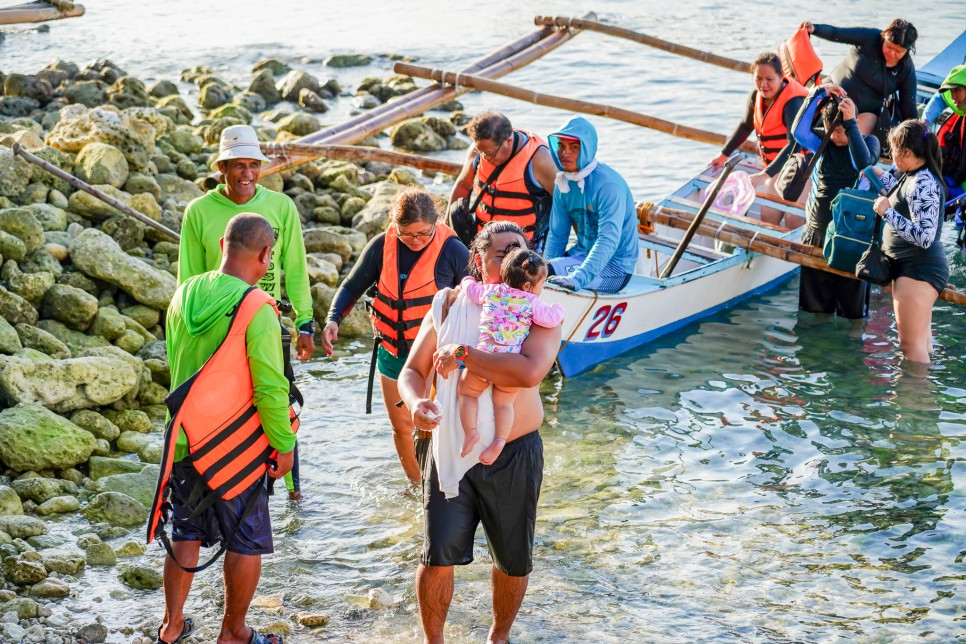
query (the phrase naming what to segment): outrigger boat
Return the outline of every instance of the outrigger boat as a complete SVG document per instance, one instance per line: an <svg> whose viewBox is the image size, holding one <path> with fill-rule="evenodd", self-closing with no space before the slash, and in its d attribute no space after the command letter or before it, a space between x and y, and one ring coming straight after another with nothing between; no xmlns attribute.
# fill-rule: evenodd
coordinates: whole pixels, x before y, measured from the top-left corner
<svg viewBox="0 0 966 644"><path fill-rule="evenodd" d="M66 0L37 0L32 2L6 7L0 7L0 26L4 25L42 22L84 16L85 10L83 5L73 3Z"/></svg>

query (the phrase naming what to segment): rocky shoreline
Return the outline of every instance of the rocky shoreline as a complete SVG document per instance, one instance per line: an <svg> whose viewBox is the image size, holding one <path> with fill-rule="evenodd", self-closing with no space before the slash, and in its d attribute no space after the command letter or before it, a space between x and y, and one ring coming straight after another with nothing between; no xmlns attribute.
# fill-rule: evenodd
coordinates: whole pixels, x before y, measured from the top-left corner
<svg viewBox="0 0 966 644"><path fill-rule="evenodd" d="M170 373L163 338L163 314L176 288L178 243L12 154L14 143L178 232L186 203L199 196L224 127L252 123L262 140L284 143L321 129L319 117L335 101L351 101L354 110L368 110L416 89L411 77L365 78L354 92L345 92L335 78L324 81L272 58L255 64L248 87L234 86L203 66L184 70L180 79L197 87L197 105L170 80L147 86L104 58L84 67L58 60L32 75L0 73L0 463L0 554L3 576L0 592L0 642L105 642L110 632L98 617L54 610L58 601L77 592L78 577L86 568L107 567L131 590L156 590L162 584L158 558L146 556L143 531L158 474ZM337 285L370 238L385 229L389 203L400 188L420 182L415 171L382 163L321 160L263 178L259 183L293 197L303 223L315 319L322 324ZM413 153L467 148L457 130L467 119L452 101L449 118L421 117L400 124L386 133L393 146ZM372 332L366 314L359 306L342 322L340 336L367 336ZM306 610L279 623L289 630L322 627L329 617ZM357 54L331 57L324 62L332 68L367 65L373 58ZM155 624L123 628L123 636L152 643ZM376 137L363 144L381 145Z"/></svg>

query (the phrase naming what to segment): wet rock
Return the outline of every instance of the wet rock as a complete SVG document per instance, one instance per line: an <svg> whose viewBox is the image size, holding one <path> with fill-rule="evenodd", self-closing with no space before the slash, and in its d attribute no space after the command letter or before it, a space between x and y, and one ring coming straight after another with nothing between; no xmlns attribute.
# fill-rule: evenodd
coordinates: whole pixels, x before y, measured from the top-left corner
<svg viewBox="0 0 966 644"><path fill-rule="evenodd" d="M91 356L49 361L40 364L17 358L6 358L0 364L0 391L9 403L39 404L53 411L62 412L107 405L119 400L138 386L141 375L120 358ZM59 466L59 468L74 466L80 460ZM88 437L92 438L90 434L76 428Z"/></svg>
<svg viewBox="0 0 966 644"><path fill-rule="evenodd" d="M60 479L46 478L35 475L26 475L11 482L11 487L17 492L21 499L29 500L39 504L70 491L77 492L75 488L65 486Z"/></svg>
<svg viewBox="0 0 966 644"><path fill-rule="evenodd" d="M115 550L117 557L135 557L144 554L147 550L147 546L143 543L132 541L127 541Z"/></svg>
<svg viewBox="0 0 966 644"><path fill-rule="evenodd" d="M19 619L32 619L38 617L40 605L35 601L28 598L16 598L6 601L0 608L0 612L6 614L11 611L16 612Z"/></svg>
<svg viewBox="0 0 966 644"><path fill-rule="evenodd" d="M16 96L30 98L36 100L40 105L44 105L50 101L53 96L53 87L49 81L41 77L13 73L6 76L3 82L3 94L11 97Z"/></svg>
<svg viewBox="0 0 966 644"><path fill-rule="evenodd" d="M7 354L11 354L16 353L23 348L19 335L14 327L4 318L0 316L0 353Z"/></svg>
<svg viewBox="0 0 966 644"><path fill-rule="evenodd" d="M71 242L70 253L75 267L92 277L106 281L123 289L138 301L158 309L165 309L170 301L176 288L176 279L169 273L159 271L148 264L124 253L114 240L103 233L94 229L87 229Z"/></svg>
<svg viewBox="0 0 966 644"><path fill-rule="evenodd" d="M355 214L356 214L364 209L367 203L363 198L353 196L346 199L343 203L340 214L340 222L345 221L351 221Z"/></svg>
<svg viewBox="0 0 966 644"><path fill-rule="evenodd" d="M35 510L38 515L43 516L51 514L58 514L72 512L76 511L79 507L80 503L78 499L73 496L65 495L51 498L40 504Z"/></svg>
<svg viewBox="0 0 966 644"><path fill-rule="evenodd" d="M133 431L141 433L148 433L152 431L152 425L149 417L143 411L137 410L123 410L119 411L111 410L104 410L104 416L118 427L122 431Z"/></svg>
<svg viewBox="0 0 966 644"><path fill-rule="evenodd" d="M340 337L371 337L372 333L371 321L363 305L357 304L342 321L339 332ZM310 290L313 301L313 315L316 320L325 320L335 292L334 288L322 283L315 283Z"/></svg>
<svg viewBox="0 0 966 644"><path fill-rule="evenodd" d="M133 498L146 507L152 505L160 470L159 466L151 464L146 466L142 466L140 472L115 474L97 479L95 486L97 492L122 492Z"/></svg>
<svg viewBox="0 0 966 644"><path fill-rule="evenodd" d="M74 174L83 181L92 184L106 184L120 189L125 183L129 174L129 165L121 151L111 145L97 141L93 141L84 146L77 155L74 168Z"/></svg>
<svg viewBox="0 0 966 644"><path fill-rule="evenodd" d="M312 75L302 70L293 70L286 75L278 84L278 89L283 99L289 101L297 101L301 90L306 88L314 92L319 89L320 85L318 79Z"/></svg>
<svg viewBox="0 0 966 644"><path fill-rule="evenodd" d="M107 346L110 345L105 339L97 336L91 336L68 328L63 324L57 321L49 320L41 320L38 324L39 327L55 336L67 345L70 349L73 356L78 356L88 349Z"/></svg>
<svg viewBox="0 0 966 644"><path fill-rule="evenodd" d="M320 282L333 286L337 285L339 281L339 276L338 269L328 261L317 256L313 255L307 255L306 259L307 263L307 267L310 284L314 284Z"/></svg>
<svg viewBox="0 0 966 644"><path fill-rule="evenodd" d="M381 101L375 96L368 92L364 91L356 94L351 100L352 105L360 109L365 110L373 109L381 105Z"/></svg>
<svg viewBox="0 0 966 644"><path fill-rule="evenodd" d="M389 181L400 185L409 186L419 186L420 182L412 172L404 168L394 168L390 173L388 179Z"/></svg>
<svg viewBox="0 0 966 644"><path fill-rule="evenodd" d="M154 439L147 435L137 432L122 432L117 439L116 444L118 450L127 453L138 453L152 443Z"/></svg>
<svg viewBox="0 0 966 644"><path fill-rule="evenodd" d="M262 69L255 74L249 86L248 91L262 97L267 105L273 105L282 100L282 96L275 84L274 76L271 69Z"/></svg>
<svg viewBox="0 0 966 644"><path fill-rule="evenodd" d="M179 95L179 88L174 82L167 80L161 80L156 82L147 90L149 95L156 98L163 98L167 96L175 95Z"/></svg>
<svg viewBox="0 0 966 644"><path fill-rule="evenodd" d="M246 91L235 95L233 99L232 104L240 106L252 114L262 112L268 107L269 103L263 96L250 91Z"/></svg>
<svg viewBox="0 0 966 644"><path fill-rule="evenodd" d="M83 290L64 284L53 284L45 294L41 311L44 317L58 320L74 330L83 331L89 328L98 310L98 299Z"/></svg>
<svg viewBox="0 0 966 644"><path fill-rule="evenodd" d="M428 123L422 119L411 119L396 126L391 130L392 146L415 152L435 152L447 149L447 141Z"/></svg>
<svg viewBox="0 0 966 644"><path fill-rule="evenodd" d="M300 137L306 136L321 129L321 123L314 117L304 113L297 113L284 117L278 124L278 130L282 132L289 132L294 135Z"/></svg>
<svg viewBox="0 0 966 644"><path fill-rule="evenodd" d="M23 346L39 351L55 359L71 358L71 353L67 345L51 334L39 328L23 324L17 324L16 329Z"/></svg>
<svg viewBox="0 0 966 644"><path fill-rule="evenodd" d="M130 473L137 473L144 469L144 464L139 462L133 461L127 459L92 456L89 464L91 480L97 481L102 478L119 474Z"/></svg>
<svg viewBox="0 0 966 644"><path fill-rule="evenodd" d="M211 110L221 106L227 103L231 100L231 92L221 85L212 82L207 84L200 89L198 100L198 105L207 110Z"/></svg>
<svg viewBox="0 0 966 644"><path fill-rule="evenodd" d="M116 564L117 560L116 553L110 545L105 543L95 543L87 546L85 553L88 566L112 566Z"/></svg>
<svg viewBox="0 0 966 644"><path fill-rule="evenodd" d="M388 214L395 195L404 187L391 182L380 182L375 189L372 197L364 209L354 216L352 222L352 227L358 231L360 231L370 238L385 230L388 224Z"/></svg>
<svg viewBox="0 0 966 644"><path fill-rule="evenodd" d="M119 79L112 85L108 89L106 93L108 100L113 104L122 109L137 107L151 107L153 104L149 95L142 81L134 77L126 76Z"/></svg>
<svg viewBox="0 0 966 644"><path fill-rule="evenodd" d="M10 148L0 146L0 197L17 198L31 182L32 170L30 164L19 157L15 156Z"/></svg>
<svg viewBox="0 0 966 644"><path fill-rule="evenodd" d="M15 623L5 623L0 625L0 640L7 642L20 642L28 635L27 630Z"/></svg>
<svg viewBox="0 0 966 644"><path fill-rule="evenodd" d="M325 626L330 620L330 616L323 614L300 612L295 615L296 621L300 624L307 627L316 627Z"/></svg>
<svg viewBox="0 0 966 644"><path fill-rule="evenodd" d="M155 590L161 587L162 583L162 575L160 571L145 565L135 565L125 567L121 572L119 576L122 582L132 588L142 590Z"/></svg>
<svg viewBox="0 0 966 644"><path fill-rule="evenodd" d="M324 224L335 225L340 224L342 220L341 212L336 208L326 206L313 208L312 215L314 220Z"/></svg>
<svg viewBox="0 0 966 644"><path fill-rule="evenodd" d="M99 644L106 641L108 634L107 628L102 624L96 622L86 625L77 630L75 634L78 639L89 644Z"/></svg>
<svg viewBox="0 0 966 644"><path fill-rule="evenodd" d="M80 104L89 108L93 108L107 102L107 84L99 80L80 80L67 83L62 93L69 103Z"/></svg>
<svg viewBox="0 0 966 644"><path fill-rule="evenodd" d="M0 515L22 515L24 511L21 500L19 496L14 489L5 485L0 485Z"/></svg>
<svg viewBox="0 0 966 644"><path fill-rule="evenodd" d="M4 559L5 576L8 581L21 586L28 585L32 585L46 579L48 573L42 562L29 557L25 553L16 557L8 557Z"/></svg>
<svg viewBox="0 0 966 644"><path fill-rule="evenodd" d="M31 595L39 597L65 597L69 595L70 589L67 583L55 578L49 578L32 586L30 590Z"/></svg>
<svg viewBox="0 0 966 644"><path fill-rule="evenodd" d="M317 228L315 229L305 230L303 234L306 252L310 253L333 252L342 256L344 260L348 260L352 253L352 248L345 236L332 232L329 229Z"/></svg>
<svg viewBox="0 0 966 644"><path fill-rule="evenodd" d="M92 523L106 522L111 525L128 527L140 525L147 519L147 511L143 505L130 496L120 492L110 491L97 494L81 513Z"/></svg>
<svg viewBox="0 0 966 644"><path fill-rule="evenodd" d="M90 456L94 446L94 439L91 434L45 408L35 404L24 404L0 411L0 461L17 471L37 471L45 469L62 469L86 462ZM56 364L55 360L44 365Z"/></svg>
<svg viewBox="0 0 966 644"><path fill-rule="evenodd" d="M188 127L180 126L166 135L165 139L179 152L186 155L196 154L202 151L205 145L205 141L199 136L194 134Z"/></svg>
<svg viewBox="0 0 966 644"><path fill-rule="evenodd" d="M298 104L307 110L317 113L323 113L328 111L329 107L317 93L307 88L303 88L299 91L298 100Z"/></svg>
<svg viewBox="0 0 966 644"><path fill-rule="evenodd" d="M78 573L85 567L86 563L84 556L79 554L62 552L57 552L48 550L41 553L43 558L43 563L49 572L65 575L73 575Z"/></svg>
<svg viewBox="0 0 966 644"><path fill-rule="evenodd" d="M40 107L40 103L35 99L27 97L4 96L0 98L0 116L3 116L15 118L28 116Z"/></svg>
<svg viewBox="0 0 966 644"><path fill-rule="evenodd" d="M157 103L157 108L164 113L171 114L173 113L177 115L176 122L185 125L190 124L194 117L194 113L183 98L179 95L173 95L160 99Z"/></svg>
<svg viewBox="0 0 966 644"><path fill-rule="evenodd" d="M252 74L260 74L263 70L267 70L272 74L276 76L288 73L291 69L288 65L274 58L262 59L254 65L252 69Z"/></svg>
<svg viewBox="0 0 966 644"><path fill-rule="evenodd" d="M354 52L353 54L346 54L332 55L325 59L324 64L329 67L340 68L363 66L370 64L372 60L371 56Z"/></svg>

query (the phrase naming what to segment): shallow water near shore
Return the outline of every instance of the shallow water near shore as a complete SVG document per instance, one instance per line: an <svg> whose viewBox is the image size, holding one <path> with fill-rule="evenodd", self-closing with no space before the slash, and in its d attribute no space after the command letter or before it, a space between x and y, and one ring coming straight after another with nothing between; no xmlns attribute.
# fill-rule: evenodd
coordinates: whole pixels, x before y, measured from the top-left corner
<svg viewBox="0 0 966 644"><path fill-rule="evenodd" d="M962 337L965 309L940 301L934 309L935 361L924 379L901 371L890 298L876 291L871 316L858 333L843 321L821 322L797 311L797 278L779 289L697 323L577 378L544 380L546 473L538 514L535 572L512 636L515 642L693 642L958 641L966 635L966 360ZM751 1L670 5L612 0L576 8L569 3L490 3L477 9L433 1L406 9L382 1L362 4L359 11L281 3L269 9L246 0L218 9L178 1L159 4L90 1L86 17L52 24L49 34L12 30L0 44L0 71L34 72L56 57L82 64L104 55L140 79L176 79L182 68L207 63L232 82L246 82L252 63L271 55L325 78L332 73L315 60L344 51L408 53L429 66L455 69L529 32L534 14L575 14L594 8L601 19L747 61L804 20L845 25L883 25L899 14L915 22L921 33L917 63L926 62L964 28L960 3L938 2L909 15L905 2L782 4L769 16ZM300 438L304 500L299 506L272 499L277 554L266 558L251 620L258 628L282 620L295 629L288 641L416 642L421 638L412 581L422 542L419 499L407 491L380 403L371 417L363 414L369 351L363 342L343 342L336 360L319 357L295 368L307 401ZM533 89L605 102L723 133L739 121L751 80L743 75L595 34L585 34L504 80ZM594 117L601 133L600 157L626 175L637 198L655 200L685 181L717 153L708 146ZM52 606L55 613L100 616L111 629L159 624L162 593L130 591L117 580L117 568L88 568L71 584L73 595ZM454 642L484 641L489 617L489 557L480 535L474 563L459 570L447 635ZM220 565L198 576L186 609L199 627L197 643L215 640L222 602ZM470 113L489 107L507 112L516 125L549 133L567 114L474 93L461 98ZM379 58L371 66L334 73L350 90L363 76L389 76L392 64ZM966 287L966 265L947 226L945 241L955 284ZM300 610L332 616L323 629L301 628L289 618ZM50 522L54 536L87 527L85 520L73 515ZM369 608L368 591L381 588L390 598L389 607ZM348 116L348 99L341 99L325 117L332 124ZM835 62L845 48L820 41L820 51ZM132 635L113 631L108 642L129 642ZM147 558L161 566L161 550L152 546Z"/></svg>

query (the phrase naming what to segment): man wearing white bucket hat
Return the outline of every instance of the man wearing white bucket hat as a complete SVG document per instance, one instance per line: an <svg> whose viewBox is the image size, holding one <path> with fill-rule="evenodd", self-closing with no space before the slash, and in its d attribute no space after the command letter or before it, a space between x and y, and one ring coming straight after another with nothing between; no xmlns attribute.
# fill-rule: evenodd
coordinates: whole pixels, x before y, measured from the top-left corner
<svg viewBox="0 0 966 644"><path fill-rule="evenodd" d="M180 246L178 284L193 276L217 269L222 257L220 242L229 220L240 213L255 213L267 219L275 232L276 240L268 270L257 286L281 301L281 275L284 270L286 294L294 309L295 323L299 330L296 356L301 360L308 360L313 354L315 328L301 223L297 209L291 198L257 184L263 164L270 160L261 153L256 132L251 126L239 125L225 128L221 134L219 152L211 167L223 174L222 182L206 194L189 203L183 217ZM297 500L301 497L298 472L298 453L291 475L285 477L290 499ZM288 377L292 376L288 357L289 333L282 329Z"/></svg>

